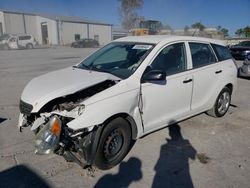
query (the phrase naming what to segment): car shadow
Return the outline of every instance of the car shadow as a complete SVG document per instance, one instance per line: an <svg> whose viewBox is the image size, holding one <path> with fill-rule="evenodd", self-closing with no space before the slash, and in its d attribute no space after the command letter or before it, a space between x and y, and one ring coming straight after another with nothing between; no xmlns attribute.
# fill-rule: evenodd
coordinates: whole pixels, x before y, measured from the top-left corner
<svg viewBox="0 0 250 188"><path fill-rule="evenodd" d="M32 170L27 167L23 165L17 165L17 166L10 168L1 172L0 173L0 187L12 188L27 187L45 188L49 188L50 187L48 183L44 180Z"/></svg>
<svg viewBox="0 0 250 188"><path fill-rule="evenodd" d="M132 157L126 162L122 162L119 166L119 172L116 174L109 174L105 175L99 179L97 183L95 184L94 188L98 188L109 187L116 188L129 187L130 184L135 181L139 181L143 176L141 169L141 162L138 158L134 157Z"/></svg>
<svg viewBox="0 0 250 188"><path fill-rule="evenodd" d="M189 140L184 139L181 133L181 127L177 124L173 124L169 126L168 125L170 139L166 139L167 143L161 146L160 155L159 159L157 163L154 168L155 172L155 175L152 186L154 188L166 187L173 188L179 188L183 187L188 188L194 188L190 173L189 166L189 159L194 160L197 152L195 148L190 144Z"/></svg>
<svg viewBox="0 0 250 188"><path fill-rule="evenodd" d="M246 77L240 76L238 74L238 78L241 79L246 80L250 80L250 77Z"/></svg>

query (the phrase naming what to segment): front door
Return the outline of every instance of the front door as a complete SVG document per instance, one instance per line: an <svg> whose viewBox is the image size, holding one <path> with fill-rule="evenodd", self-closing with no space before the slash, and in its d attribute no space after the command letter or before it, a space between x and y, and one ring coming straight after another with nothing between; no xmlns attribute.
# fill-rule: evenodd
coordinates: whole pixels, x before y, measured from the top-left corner
<svg viewBox="0 0 250 188"><path fill-rule="evenodd" d="M8 45L10 49L18 49L17 37L13 36L15 37L11 37L8 41Z"/></svg>
<svg viewBox="0 0 250 188"><path fill-rule="evenodd" d="M154 130L158 129L167 125L167 124L176 122L180 118L186 115L190 110L191 99L193 82L192 81L192 74L187 69L187 62L185 46L184 42L182 43L177 43L169 45L162 50L160 52L151 64L149 69L158 70L162 70L166 71L167 76L165 82L161 81L152 83L142 83L142 108L143 114L142 114L145 133Z"/></svg>

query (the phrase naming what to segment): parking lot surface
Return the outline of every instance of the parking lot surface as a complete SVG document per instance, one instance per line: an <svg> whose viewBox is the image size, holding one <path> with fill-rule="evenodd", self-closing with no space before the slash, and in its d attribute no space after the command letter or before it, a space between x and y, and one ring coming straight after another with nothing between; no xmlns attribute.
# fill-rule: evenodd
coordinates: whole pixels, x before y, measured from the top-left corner
<svg viewBox="0 0 250 188"><path fill-rule="evenodd" d="M181 122L174 126L157 131L138 140L123 162L111 170L103 171L89 168L85 170L73 163L66 162L62 157L54 155L34 155L34 134L27 127L21 134L17 128L19 110L18 106L22 90L29 80L44 73L74 65L96 49L75 49L67 47L54 47L53 48L26 50L0 51L0 181L0 187L172 187L194 187L205 188L209 187L220 188L249 187L250 183L250 100L250 80L239 78L237 90L228 113L223 118L213 118L202 114Z"/></svg>

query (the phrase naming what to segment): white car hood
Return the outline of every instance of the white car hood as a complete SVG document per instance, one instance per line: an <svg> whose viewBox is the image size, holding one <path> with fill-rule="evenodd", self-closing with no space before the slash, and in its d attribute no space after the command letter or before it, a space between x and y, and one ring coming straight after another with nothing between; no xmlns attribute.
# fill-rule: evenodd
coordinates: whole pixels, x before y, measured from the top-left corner
<svg viewBox="0 0 250 188"><path fill-rule="evenodd" d="M30 81L24 89L21 98L21 100L33 106L32 112L37 112L48 102L56 98L68 95L87 88L91 86L102 82L106 80L118 80L119 78L107 73L92 71L75 68L68 68L52 72L46 74L35 78Z"/></svg>

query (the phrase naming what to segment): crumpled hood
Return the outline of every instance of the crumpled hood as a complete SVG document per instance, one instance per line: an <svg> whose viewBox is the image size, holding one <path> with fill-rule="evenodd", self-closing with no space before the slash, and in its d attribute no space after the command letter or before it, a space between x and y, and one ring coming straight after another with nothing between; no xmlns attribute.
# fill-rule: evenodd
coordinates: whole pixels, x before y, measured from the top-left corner
<svg viewBox="0 0 250 188"><path fill-rule="evenodd" d="M42 106L43 106L48 102L56 98L68 95L87 88L91 86L102 82L106 80L117 80L118 78L110 74L106 73L86 70L71 67L68 68L52 72L46 74L35 78L30 81L26 86L23 91L21 98L21 100L34 106L32 112L38 112Z"/></svg>

